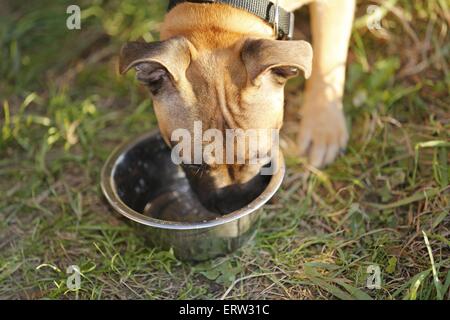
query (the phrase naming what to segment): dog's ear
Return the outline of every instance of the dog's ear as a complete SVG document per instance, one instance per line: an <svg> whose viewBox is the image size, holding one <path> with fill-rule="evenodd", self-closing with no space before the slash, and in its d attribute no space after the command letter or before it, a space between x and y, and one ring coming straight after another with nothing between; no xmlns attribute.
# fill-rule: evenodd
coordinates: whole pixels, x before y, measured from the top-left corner
<svg viewBox="0 0 450 320"><path fill-rule="evenodd" d="M261 77L270 73L274 75L283 82L288 79L297 75L299 70L303 70L305 78L309 78L311 74L312 64L312 58L313 54L311 45L304 41L287 41L264 39L247 39L242 47L241 56L246 67L249 80L254 84L258 84L258 81Z"/></svg>
<svg viewBox="0 0 450 320"><path fill-rule="evenodd" d="M175 81L178 81L180 75L184 73L189 65L190 61L190 45L188 40L183 37L176 37L163 41L158 41L150 43L140 42L129 42L124 45L121 50L119 60L119 71L122 75L135 66L137 73L137 78L144 82L153 78L162 72L167 71Z"/></svg>

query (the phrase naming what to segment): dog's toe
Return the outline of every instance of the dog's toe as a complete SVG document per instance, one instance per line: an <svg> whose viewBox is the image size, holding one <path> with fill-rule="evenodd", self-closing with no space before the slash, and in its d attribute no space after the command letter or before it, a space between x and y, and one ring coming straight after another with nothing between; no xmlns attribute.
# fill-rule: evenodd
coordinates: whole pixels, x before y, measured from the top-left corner
<svg viewBox="0 0 450 320"><path fill-rule="evenodd" d="M318 108L303 108L301 112L301 121L298 139L300 155L306 157L311 165L320 168L333 162L340 152L347 145L348 135L345 120L342 111L334 105Z"/></svg>

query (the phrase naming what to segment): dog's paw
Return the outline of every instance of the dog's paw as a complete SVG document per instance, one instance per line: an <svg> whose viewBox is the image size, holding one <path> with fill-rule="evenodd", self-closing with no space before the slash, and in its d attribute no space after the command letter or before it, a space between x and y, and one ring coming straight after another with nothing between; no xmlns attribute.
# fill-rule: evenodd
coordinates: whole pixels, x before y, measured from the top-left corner
<svg viewBox="0 0 450 320"><path fill-rule="evenodd" d="M300 111L301 121L298 135L298 139L300 155L307 157L310 164L318 168L322 167L332 162L346 147L348 139L348 133L341 103L340 102L330 103L324 103L313 102L304 105Z"/></svg>

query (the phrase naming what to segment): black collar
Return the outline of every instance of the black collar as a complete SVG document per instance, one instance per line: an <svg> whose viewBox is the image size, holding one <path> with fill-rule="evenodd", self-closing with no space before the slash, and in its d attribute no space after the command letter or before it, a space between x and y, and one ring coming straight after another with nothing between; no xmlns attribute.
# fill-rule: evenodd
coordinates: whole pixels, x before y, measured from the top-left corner
<svg viewBox="0 0 450 320"><path fill-rule="evenodd" d="M294 13L286 11L269 0L170 0L168 10L169 11L178 4L183 2L204 3L220 3L230 5L236 8L243 9L263 19L274 27L277 39L284 39L288 40L292 39L294 24Z"/></svg>

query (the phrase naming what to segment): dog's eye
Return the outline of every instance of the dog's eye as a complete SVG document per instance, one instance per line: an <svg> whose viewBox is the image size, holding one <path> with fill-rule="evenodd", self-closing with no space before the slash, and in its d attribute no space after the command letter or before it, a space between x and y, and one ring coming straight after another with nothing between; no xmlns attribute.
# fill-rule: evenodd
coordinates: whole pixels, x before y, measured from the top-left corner
<svg viewBox="0 0 450 320"><path fill-rule="evenodd" d="M283 82L285 82L282 80L286 80L299 74L299 69L294 67L288 66L282 67L276 67L272 69L271 70L273 75L277 76L275 77L277 78Z"/></svg>
<svg viewBox="0 0 450 320"><path fill-rule="evenodd" d="M163 68L155 68L148 64L141 64L136 66L137 75L137 79L144 84L148 86L152 94L157 94L161 88L164 82L168 77L167 71Z"/></svg>

